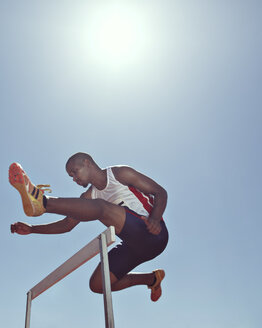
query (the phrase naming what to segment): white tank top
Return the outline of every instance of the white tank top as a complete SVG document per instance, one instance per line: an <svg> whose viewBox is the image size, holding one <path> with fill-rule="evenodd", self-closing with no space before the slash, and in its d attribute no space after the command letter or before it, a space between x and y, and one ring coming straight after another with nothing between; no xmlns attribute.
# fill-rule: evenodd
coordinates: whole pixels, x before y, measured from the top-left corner
<svg viewBox="0 0 262 328"><path fill-rule="evenodd" d="M141 215L148 217L149 213L150 213L153 206L153 199L154 199L152 195L146 195L135 188L121 184L115 177L112 171L111 167L106 168L107 176L107 183L106 187L102 190L98 190L94 185L92 188L91 195L92 199L100 198L114 204L122 206L126 206L133 211Z"/></svg>

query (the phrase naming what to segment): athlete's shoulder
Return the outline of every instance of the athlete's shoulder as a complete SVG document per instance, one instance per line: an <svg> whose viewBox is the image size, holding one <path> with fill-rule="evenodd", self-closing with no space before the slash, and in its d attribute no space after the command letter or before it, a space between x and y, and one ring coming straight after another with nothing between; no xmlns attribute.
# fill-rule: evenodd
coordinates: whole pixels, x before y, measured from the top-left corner
<svg viewBox="0 0 262 328"><path fill-rule="evenodd" d="M123 164L119 164L121 165L113 165L106 168L109 169L114 170L118 171L116 170L121 170L126 168L130 168L132 169L129 165Z"/></svg>
<svg viewBox="0 0 262 328"><path fill-rule="evenodd" d="M115 176L117 175L118 176L124 176L133 172L136 172L133 168L127 165L117 165L110 167Z"/></svg>
<svg viewBox="0 0 262 328"><path fill-rule="evenodd" d="M122 166L113 167L112 170L116 180L125 185L132 185L139 176L139 172L138 172L134 169L131 167L126 165L122 165Z"/></svg>

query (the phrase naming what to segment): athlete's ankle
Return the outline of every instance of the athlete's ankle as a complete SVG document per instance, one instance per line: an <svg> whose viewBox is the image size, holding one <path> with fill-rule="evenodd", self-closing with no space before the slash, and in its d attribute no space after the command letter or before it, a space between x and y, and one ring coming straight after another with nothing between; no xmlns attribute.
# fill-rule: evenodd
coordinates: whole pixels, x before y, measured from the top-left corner
<svg viewBox="0 0 262 328"><path fill-rule="evenodd" d="M156 281L157 280L154 272L152 272L152 279L150 283L149 285L148 283L148 287L150 287L154 285Z"/></svg>
<svg viewBox="0 0 262 328"><path fill-rule="evenodd" d="M46 210L47 202L47 198L44 194L43 197L43 205Z"/></svg>

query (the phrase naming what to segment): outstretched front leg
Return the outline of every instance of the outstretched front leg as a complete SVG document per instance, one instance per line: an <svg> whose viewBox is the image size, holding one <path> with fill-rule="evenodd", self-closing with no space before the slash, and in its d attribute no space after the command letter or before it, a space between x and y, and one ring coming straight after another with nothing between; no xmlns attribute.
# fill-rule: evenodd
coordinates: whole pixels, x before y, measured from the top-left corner
<svg viewBox="0 0 262 328"><path fill-rule="evenodd" d="M22 200L24 211L27 216L39 216L45 213L45 212L59 214L75 218L80 221L85 221L100 220L104 225L108 226L112 225L115 227L117 235L121 231L125 222L125 218L126 214L124 208L100 199L72 198L64 198L46 197L44 194L44 190L49 190L51 189L41 189L50 185L34 185L30 180L28 176L22 168L20 164L14 162L9 169L9 180L12 186L14 186L20 193Z"/></svg>

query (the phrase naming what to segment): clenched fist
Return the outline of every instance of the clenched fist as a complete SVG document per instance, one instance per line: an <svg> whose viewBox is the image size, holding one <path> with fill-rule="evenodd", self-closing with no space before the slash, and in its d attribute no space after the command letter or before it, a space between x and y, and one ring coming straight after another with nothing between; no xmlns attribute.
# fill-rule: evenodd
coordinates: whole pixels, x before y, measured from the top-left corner
<svg viewBox="0 0 262 328"><path fill-rule="evenodd" d="M21 222L17 222L13 224L11 224L11 233L17 233L21 235L26 235L32 233L32 226L26 223Z"/></svg>

